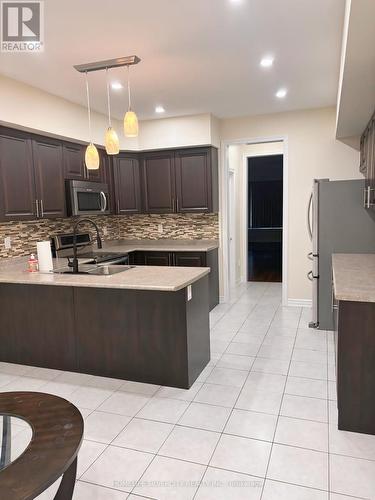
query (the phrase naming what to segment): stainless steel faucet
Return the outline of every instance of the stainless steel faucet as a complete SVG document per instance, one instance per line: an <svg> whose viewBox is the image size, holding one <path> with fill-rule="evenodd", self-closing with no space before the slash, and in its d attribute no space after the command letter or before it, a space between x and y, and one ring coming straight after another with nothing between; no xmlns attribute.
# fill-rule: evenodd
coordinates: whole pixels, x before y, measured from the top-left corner
<svg viewBox="0 0 375 500"><path fill-rule="evenodd" d="M79 267L77 253L77 231L80 224L85 223L89 223L93 225L96 231L97 237L97 246L100 250L102 247L102 241L99 233L99 229L96 223L92 220L88 218L86 218L78 220L74 226L73 233L73 260L72 264L73 268L73 273L78 274L79 272Z"/></svg>

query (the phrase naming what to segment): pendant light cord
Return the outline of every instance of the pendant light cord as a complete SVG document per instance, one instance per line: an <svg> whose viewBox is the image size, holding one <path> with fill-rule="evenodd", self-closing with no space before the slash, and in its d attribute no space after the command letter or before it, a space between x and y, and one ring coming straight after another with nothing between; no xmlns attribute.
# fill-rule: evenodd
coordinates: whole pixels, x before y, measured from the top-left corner
<svg viewBox="0 0 375 500"><path fill-rule="evenodd" d="M108 72L108 68L106 68L106 77L107 95L107 100L108 114L108 118L109 126L111 129L111 116L110 97L110 92L109 81Z"/></svg>
<svg viewBox="0 0 375 500"><path fill-rule="evenodd" d="M86 84L87 106L88 108L88 117L89 131L90 141L92 144L92 139L91 120L91 116L90 99L89 90L88 75L86 70L85 74Z"/></svg>
<svg viewBox="0 0 375 500"><path fill-rule="evenodd" d="M130 67L131 66L127 65L127 78L128 96L128 109L130 112L131 108L131 100L130 83Z"/></svg>

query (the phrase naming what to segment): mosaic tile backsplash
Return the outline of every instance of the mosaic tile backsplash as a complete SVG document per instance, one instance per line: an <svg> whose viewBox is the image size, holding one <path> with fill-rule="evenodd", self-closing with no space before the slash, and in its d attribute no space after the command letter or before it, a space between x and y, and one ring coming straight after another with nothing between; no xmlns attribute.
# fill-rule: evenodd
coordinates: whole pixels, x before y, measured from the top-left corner
<svg viewBox="0 0 375 500"><path fill-rule="evenodd" d="M214 239L219 240L219 227L218 214L176 214L160 215L152 214L148 215L143 214L128 216L100 216L92 217L99 227L103 240L134 239ZM0 223L0 259L4 258L24 256L36 251L36 242L48 239L54 234L71 232L76 219L70 218L63 219L47 219L43 220ZM5 249L4 237L11 237L11 249ZM85 228L83 224L80 230L92 230L91 226ZM159 233L159 224L163 225L163 232Z"/></svg>

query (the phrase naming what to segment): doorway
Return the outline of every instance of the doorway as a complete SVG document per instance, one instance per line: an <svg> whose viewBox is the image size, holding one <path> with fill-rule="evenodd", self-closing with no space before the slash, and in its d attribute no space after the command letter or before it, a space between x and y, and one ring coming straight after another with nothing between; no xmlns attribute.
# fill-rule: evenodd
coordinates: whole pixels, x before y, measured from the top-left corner
<svg viewBox="0 0 375 500"><path fill-rule="evenodd" d="M221 159L223 167L220 183L220 203L222 208L220 212L221 272L221 302L228 302L231 298L231 289L236 284L248 282L249 275L248 270L249 265L248 244L249 217L248 194L249 185L248 174L248 158L276 155L281 155L283 162L283 172L282 183L283 187L282 208L282 227L279 248L281 247L281 269L282 299L283 305L288 305L288 162L288 138L284 136L271 136L223 141L221 145L222 149L222 155ZM234 234L234 245L230 242Z"/></svg>
<svg viewBox="0 0 375 500"><path fill-rule="evenodd" d="M248 221L247 234L247 281L276 282L282 282L282 241L283 219L283 154L277 154L252 157L247 158L248 197L247 202Z"/></svg>

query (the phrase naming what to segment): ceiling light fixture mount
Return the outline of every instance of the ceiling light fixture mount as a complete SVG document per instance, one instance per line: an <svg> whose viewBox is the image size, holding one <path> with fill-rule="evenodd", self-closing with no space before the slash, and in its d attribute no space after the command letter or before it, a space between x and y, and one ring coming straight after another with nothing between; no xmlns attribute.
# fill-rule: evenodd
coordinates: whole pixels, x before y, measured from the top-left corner
<svg viewBox="0 0 375 500"><path fill-rule="evenodd" d="M155 108L155 112L158 113L163 113L165 112L165 108L163 106L159 105L158 104Z"/></svg>
<svg viewBox="0 0 375 500"><path fill-rule="evenodd" d="M98 71L106 70L106 85L107 95L108 117L108 128L105 134L105 145L107 154L113 155L119 153L119 142L117 134L111 125L110 102L110 95L108 75L108 70L112 68L127 67L128 73L128 110L124 118L124 131L126 137L138 137L138 119L136 114L131 108L130 91L129 70L130 66L138 64L141 60L137 55L123 57L77 65L73 67L79 72L85 74L87 99L88 115L90 142L86 149L85 160L87 169L99 169L99 154L92 140L91 121L91 112L88 81L88 73ZM114 82L110 85L115 89L119 89L123 86L118 82Z"/></svg>

